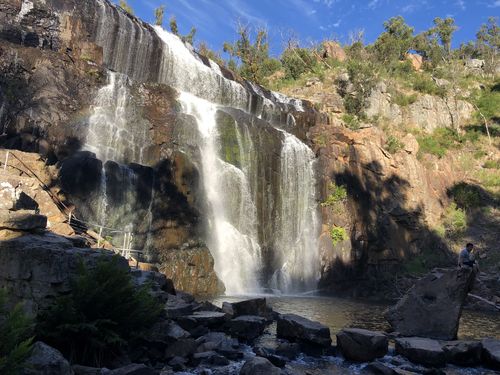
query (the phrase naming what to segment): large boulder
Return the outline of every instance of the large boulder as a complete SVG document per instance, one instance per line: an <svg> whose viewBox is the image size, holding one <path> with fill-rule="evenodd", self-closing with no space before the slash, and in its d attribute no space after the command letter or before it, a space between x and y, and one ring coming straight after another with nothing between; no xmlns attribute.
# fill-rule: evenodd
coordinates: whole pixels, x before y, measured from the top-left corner
<svg viewBox="0 0 500 375"><path fill-rule="evenodd" d="M252 315L264 317L268 317L272 314L272 310L267 306L267 302L265 298L256 298L232 303L224 302L222 308L224 312L233 317L248 315Z"/></svg>
<svg viewBox="0 0 500 375"><path fill-rule="evenodd" d="M322 57L325 58L330 58L342 62L346 60L347 56L344 50L340 45L340 44L334 41L324 41L323 44Z"/></svg>
<svg viewBox="0 0 500 375"><path fill-rule="evenodd" d="M308 343L324 347L329 347L331 344L330 329L326 326L318 322L310 320L295 314L282 314L277 319L277 336L281 338L290 339L288 340Z"/></svg>
<svg viewBox="0 0 500 375"><path fill-rule="evenodd" d="M25 231L30 231L40 229L45 229L47 225L47 217L43 215L37 214L33 211L27 210L10 211L8 210L0 210L0 229L5 229Z"/></svg>
<svg viewBox="0 0 500 375"><path fill-rule="evenodd" d="M481 360L482 346L480 342L474 341L451 341L442 343L442 348L446 355L446 362L461 366L474 366L479 364Z"/></svg>
<svg viewBox="0 0 500 375"><path fill-rule="evenodd" d="M435 340L426 338L416 337L410 337L408 338L402 338L396 339L395 344L396 353L405 357L415 363L427 366L437 366L435 367L443 366L446 362L446 355L439 342Z"/></svg>
<svg viewBox="0 0 500 375"><path fill-rule="evenodd" d="M495 369L500 370L500 340L492 339L484 339L481 343L483 348L482 357L483 361L487 366Z"/></svg>
<svg viewBox="0 0 500 375"><path fill-rule="evenodd" d="M39 341L34 344L30 357L26 360L25 367L23 371L23 375L48 375L52 374L63 375L72 375L73 372L68 362L59 351Z"/></svg>
<svg viewBox="0 0 500 375"><path fill-rule="evenodd" d="M337 347L345 358L354 361L364 362L371 361L377 358L385 356L388 350L388 339L384 334L367 330L354 328L348 328L342 330L336 335L337 339Z"/></svg>
<svg viewBox="0 0 500 375"><path fill-rule="evenodd" d="M253 359L247 360L243 366L240 371L240 375L280 375L281 371L278 367L274 366L268 359L261 357L254 357Z"/></svg>
<svg viewBox="0 0 500 375"><path fill-rule="evenodd" d="M252 340L256 338L262 334L265 328L266 322L265 318L257 316L245 315L233 319L227 322L227 329L230 334L244 340Z"/></svg>
<svg viewBox="0 0 500 375"><path fill-rule="evenodd" d="M463 305L475 278L475 273L469 268L461 269L436 269L419 280L396 305L386 312L385 316L394 330L405 336L416 336L447 340L453 340L457 338L458 327Z"/></svg>

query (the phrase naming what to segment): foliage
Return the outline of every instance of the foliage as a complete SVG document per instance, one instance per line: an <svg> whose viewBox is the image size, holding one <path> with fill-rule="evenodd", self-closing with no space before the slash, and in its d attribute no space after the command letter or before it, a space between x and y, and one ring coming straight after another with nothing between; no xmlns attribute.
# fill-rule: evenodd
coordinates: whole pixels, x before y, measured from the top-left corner
<svg viewBox="0 0 500 375"><path fill-rule="evenodd" d="M466 214L464 210L458 207L456 203L452 202L445 212L445 215L443 223L447 234L451 237L461 234L466 230L467 226L467 218Z"/></svg>
<svg viewBox="0 0 500 375"><path fill-rule="evenodd" d="M342 119L347 127L353 130L358 130L360 126L360 123L358 118L357 117L357 116L349 114L343 114L342 117Z"/></svg>
<svg viewBox="0 0 500 375"><path fill-rule="evenodd" d="M328 186L329 194L325 202L321 203L322 208L323 207L327 207L335 205L336 203L344 201L347 197L347 191L345 187L346 186L341 185L339 186L332 182Z"/></svg>
<svg viewBox="0 0 500 375"><path fill-rule="evenodd" d="M482 198L480 188L477 186L468 184L463 182L453 186L448 192L449 196L452 197L457 206L462 209L468 209L478 207L484 203Z"/></svg>
<svg viewBox="0 0 500 375"><path fill-rule="evenodd" d="M412 84L413 89L422 93L427 94L443 97L446 95L446 88L438 86L431 78L424 74L418 75L414 77Z"/></svg>
<svg viewBox="0 0 500 375"><path fill-rule="evenodd" d="M221 56L219 52L214 52L216 51L211 50L205 42L200 42L198 46L198 53L212 60L218 64L222 66L225 66L225 62Z"/></svg>
<svg viewBox="0 0 500 375"><path fill-rule="evenodd" d="M175 17L176 16L171 16L169 23L170 29L173 34L177 36L185 43L193 44L194 43L194 39L196 32L197 31L195 27L192 27L189 33L185 35L181 35L178 28L177 21Z"/></svg>
<svg viewBox="0 0 500 375"><path fill-rule="evenodd" d="M459 148L465 139L458 134L455 130L448 128L438 128L432 134L416 137L420 147L419 152L423 153L427 153L435 155L441 158L445 155L447 150L453 148Z"/></svg>
<svg viewBox="0 0 500 375"><path fill-rule="evenodd" d="M497 23L498 19L497 17L490 17L487 23L482 25L480 29L476 35L477 41L477 48L481 55L485 59L486 65L486 70L492 73L494 72L496 63L496 59L500 51L500 28Z"/></svg>
<svg viewBox="0 0 500 375"><path fill-rule="evenodd" d="M483 164L483 168L490 169L500 169L500 160L488 160Z"/></svg>
<svg viewBox="0 0 500 375"><path fill-rule="evenodd" d="M252 38L251 28L247 25L239 24L237 32L239 37L237 41L233 43L225 42L223 48L224 52L227 52L231 57L231 61L238 59L241 63L238 70L242 77L257 83L263 83L268 75L274 73L273 68L277 68L277 64L269 62L269 51L268 34L266 30L262 28L256 30L254 38ZM233 63L236 68L236 62Z"/></svg>
<svg viewBox="0 0 500 375"><path fill-rule="evenodd" d="M119 0L119 5L123 10L132 15L134 14L133 10L128 4L126 0Z"/></svg>
<svg viewBox="0 0 500 375"><path fill-rule="evenodd" d="M164 14L165 7L166 6L162 5L155 9L155 25L160 26L164 25L163 24Z"/></svg>
<svg viewBox="0 0 500 375"><path fill-rule="evenodd" d="M398 61L404 59L413 42L413 33L414 29L406 24L404 19L401 15L390 19L384 23L385 32L382 33L374 43L374 51L378 60L383 63L387 63L393 61Z"/></svg>
<svg viewBox="0 0 500 375"><path fill-rule="evenodd" d="M89 365L100 366L105 361L113 357L126 345L127 341L133 338L142 331L154 324L161 311L161 306L148 292L148 286L139 288L134 285L128 269L120 266L115 257L112 261L101 259L94 269L89 269L81 263L78 270L78 274L72 282L72 293L65 296L58 297L48 311L40 315L36 333L40 339L58 349L73 362Z"/></svg>
<svg viewBox="0 0 500 375"><path fill-rule="evenodd" d="M397 91L391 95L391 102L400 106L407 106L413 104L417 99L417 95L413 94L407 95L398 91Z"/></svg>
<svg viewBox="0 0 500 375"><path fill-rule="evenodd" d="M446 53L450 55L451 49L451 44L453 33L459 28L455 25L455 21L452 17L448 17L444 19L438 17L433 20L435 26L433 30L435 34L439 37L440 41L443 46Z"/></svg>
<svg viewBox="0 0 500 375"><path fill-rule="evenodd" d="M317 64L318 64L317 60L309 49L292 46L284 51L281 57L281 63L285 70L285 78L290 79L297 79L304 73L308 72L312 72Z"/></svg>
<svg viewBox="0 0 500 375"><path fill-rule="evenodd" d="M495 119L495 118L500 119L500 90L494 88L500 84L497 80L492 86L480 91L473 99L476 106L480 113L488 120ZM477 114L478 120L482 120L479 114Z"/></svg>
<svg viewBox="0 0 500 375"><path fill-rule="evenodd" d="M350 83L354 86L354 93L344 96L344 105L348 113L359 117L364 115L364 111L366 99L367 99L376 83L375 67L371 62L367 61L351 59L347 65L347 71L350 79Z"/></svg>
<svg viewBox="0 0 500 375"><path fill-rule="evenodd" d="M398 139L391 135L390 135L387 140L386 145L385 143L385 148L389 153L394 154L398 151L403 147L403 145Z"/></svg>
<svg viewBox="0 0 500 375"><path fill-rule="evenodd" d="M332 226L330 231L330 235L332 242L333 246L337 245L338 243L346 240L349 238L345 228L337 226Z"/></svg>
<svg viewBox="0 0 500 375"><path fill-rule="evenodd" d="M21 369L23 364L28 357L31 351L32 340L31 336L32 330L32 320L23 312L21 303L9 310L7 308L7 294L4 289L0 289L0 373L6 375L16 375L21 373Z"/></svg>

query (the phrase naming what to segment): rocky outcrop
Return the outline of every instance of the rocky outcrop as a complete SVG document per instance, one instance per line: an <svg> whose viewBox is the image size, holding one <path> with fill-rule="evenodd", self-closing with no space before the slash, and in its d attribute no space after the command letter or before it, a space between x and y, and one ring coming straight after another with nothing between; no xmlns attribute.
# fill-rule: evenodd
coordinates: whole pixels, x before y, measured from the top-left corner
<svg viewBox="0 0 500 375"><path fill-rule="evenodd" d="M490 367L495 369L500 370L500 340L490 339L484 339L481 343L483 348L482 357L486 365Z"/></svg>
<svg viewBox="0 0 500 375"><path fill-rule="evenodd" d="M165 251L160 254L160 263L161 261L160 271L173 281L176 289L181 290L196 295L216 295L224 292L224 286L217 276L214 271L214 260L208 248L200 244L195 244L191 247L188 243L186 248L176 249Z"/></svg>
<svg viewBox="0 0 500 375"><path fill-rule="evenodd" d="M395 346L397 353L407 358L412 362L425 365L438 367L443 366L446 362L446 355L438 341L430 339L417 337L411 337L409 338L404 338L396 339Z"/></svg>
<svg viewBox="0 0 500 375"><path fill-rule="evenodd" d="M102 259L110 260L115 255L111 252L85 248L75 248L73 242L63 237L48 233L46 234L27 234L0 242L0 287L7 290L12 299L12 303L23 302L26 311L35 314L40 310L45 308L59 295L68 293L71 289L71 280L77 273L79 263L82 262L90 268ZM121 257L117 260L121 266L128 268L127 260Z"/></svg>
<svg viewBox="0 0 500 375"><path fill-rule="evenodd" d="M45 375L49 374L74 375L72 369L68 362L59 351L49 346L42 342L38 341L33 346L30 357L26 360L24 368L22 372L23 375Z"/></svg>
<svg viewBox="0 0 500 375"><path fill-rule="evenodd" d="M295 314L280 314L277 319L277 336L279 337L288 339L294 341L306 343L323 347L329 347L331 343L330 331L328 327L318 322L310 320Z"/></svg>
<svg viewBox="0 0 500 375"><path fill-rule="evenodd" d="M328 58L342 62L346 60L347 56L344 50L340 45L340 44L334 41L325 41L322 45L322 57L326 59Z"/></svg>
<svg viewBox="0 0 500 375"><path fill-rule="evenodd" d="M481 361L482 346L481 342L471 341L451 341L442 343L442 349L444 350L446 357L448 363L450 363L461 366L477 366Z"/></svg>
<svg viewBox="0 0 500 375"><path fill-rule="evenodd" d="M350 328L346 328L337 333L337 347L346 359L354 361L367 362L382 357L387 354L388 348L388 338L383 334L379 332L375 332L362 329Z"/></svg>
<svg viewBox="0 0 500 375"><path fill-rule="evenodd" d="M463 305L474 280L476 274L468 268L460 269L436 269L418 281L396 305L388 310L385 316L394 330L405 336L416 336L447 340L452 340L456 339Z"/></svg>
<svg viewBox="0 0 500 375"><path fill-rule="evenodd" d="M383 82L379 82L375 87L367 100L366 109L366 115L373 118L377 117L387 119L392 125L401 125L417 127L427 132L430 132L440 127L458 128L466 123L471 117L474 112L474 107L468 102L451 96L440 97L427 94L421 95L417 97L415 102L403 107L393 102L391 95L388 91L387 85Z"/></svg>

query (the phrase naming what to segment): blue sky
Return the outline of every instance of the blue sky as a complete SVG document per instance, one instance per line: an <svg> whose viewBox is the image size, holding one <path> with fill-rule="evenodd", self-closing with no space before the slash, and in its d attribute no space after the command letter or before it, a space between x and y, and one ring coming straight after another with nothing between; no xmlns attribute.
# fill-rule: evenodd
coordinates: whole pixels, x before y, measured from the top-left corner
<svg viewBox="0 0 500 375"><path fill-rule="evenodd" d="M284 41L291 31L298 37L305 46L311 43L334 37L342 42L347 42L351 31L363 29L365 33L365 42L372 43L383 30L383 22L393 16L402 15L410 25L414 26L416 32L430 28L434 17L442 17L453 16L459 28L455 35L454 46L458 46L460 42L474 39L477 31L481 24L486 22L488 16L500 16L500 0L369 0L365 1L355 0L128 0L136 15L148 22L154 22L154 8L162 4L166 5L165 17L167 25L169 16L175 15L181 32L186 34L193 25L197 28L196 41L204 40L212 49L220 50L224 41L234 41L236 24L238 20L256 25L265 26L269 32L272 55L278 55L282 49Z"/></svg>

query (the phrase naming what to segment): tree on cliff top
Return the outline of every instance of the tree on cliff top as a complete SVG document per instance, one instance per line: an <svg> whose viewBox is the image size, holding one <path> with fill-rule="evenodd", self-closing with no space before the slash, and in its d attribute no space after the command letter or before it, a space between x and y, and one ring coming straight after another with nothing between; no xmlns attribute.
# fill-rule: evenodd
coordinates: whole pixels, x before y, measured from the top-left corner
<svg viewBox="0 0 500 375"><path fill-rule="evenodd" d="M134 14L133 10L128 4L126 0L119 0L119 6L128 13L132 15Z"/></svg>
<svg viewBox="0 0 500 375"><path fill-rule="evenodd" d="M237 30L238 40L233 43L225 42L223 48L224 52L228 53L231 57L229 67L236 69L235 58L242 62L238 70L242 77L257 83L263 83L266 77L276 71L280 64L276 60L269 57L269 46L267 29L262 28L258 28L255 33L254 41L252 41L251 30L250 25L244 25L240 23Z"/></svg>
<svg viewBox="0 0 500 375"><path fill-rule="evenodd" d="M155 9L155 25L160 26L162 26L163 25L164 15L165 6L163 5L162 5Z"/></svg>
<svg viewBox="0 0 500 375"><path fill-rule="evenodd" d="M375 53L379 61L385 62L398 61L404 59L406 54L411 47L413 40L413 27L407 25L403 17L402 16L399 16L388 19L390 20L384 22L385 32L380 35L374 44Z"/></svg>
<svg viewBox="0 0 500 375"><path fill-rule="evenodd" d="M437 34L446 53L448 56L451 52L451 44L453 33L459 28L455 25L455 21L453 18L449 17L442 19L440 17L436 17L433 22L435 26L434 29L435 33Z"/></svg>
<svg viewBox="0 0 500 375"><path fill-rule="evenodd" d="M185 35L181 35L178 28L177 21L175 17L176 16L171 16L169 23L170 29L172 33L180 38L184 43L188 43L192 45L194 42L194 37L197 31L195 27L192 27L189 33Z"/></svg>

